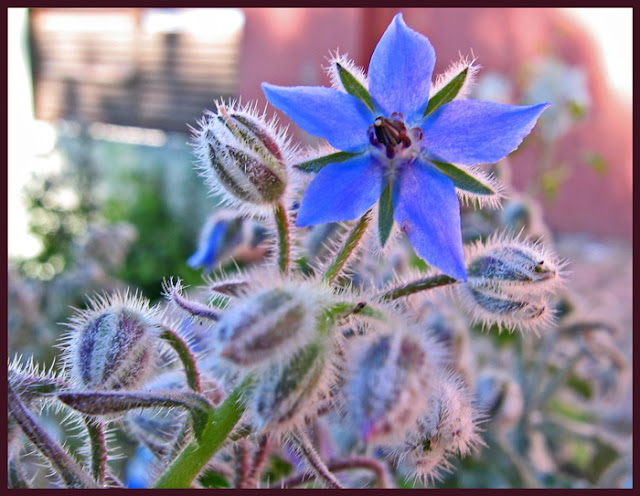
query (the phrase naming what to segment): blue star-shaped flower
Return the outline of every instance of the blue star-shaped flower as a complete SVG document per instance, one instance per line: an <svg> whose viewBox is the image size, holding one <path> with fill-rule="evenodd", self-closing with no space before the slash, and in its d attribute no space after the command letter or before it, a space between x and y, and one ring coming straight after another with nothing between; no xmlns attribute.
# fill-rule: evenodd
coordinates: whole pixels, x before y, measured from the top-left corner
<svg viewBox="0 0 640 496"><path fill-rule="evenodd" d="M407 234L418 255L448 275L466 282L466 274L460 224L460 206L454 183L435 163L455 164L463 166L497 162L515 149L530 131L547 104L519 106L472 100L451 100L428 114L432 75L435 63L435 51L427 38L405 26L401 13L394 18L374 50L368 70L368 94L364 99L332 88L303 86L283 87L263 83L262 88L269 102L284 112L308 133L324 138L336 149L355 154L345 161L329 164L322 168L305 192L296 222L300 226L355 219L363 215L390 187L393 218Z"/></svg>

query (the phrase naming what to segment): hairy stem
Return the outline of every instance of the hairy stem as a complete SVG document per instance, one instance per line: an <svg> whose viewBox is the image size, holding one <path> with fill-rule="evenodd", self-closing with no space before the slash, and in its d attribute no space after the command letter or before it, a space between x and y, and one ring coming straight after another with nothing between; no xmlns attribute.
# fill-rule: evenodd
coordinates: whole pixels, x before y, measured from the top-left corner
<svg viewBox="0 0 640 496"><path fill-rule="evenodd" d="M306 459L319 476L325 481L330 488L339 489L344 488L341 484L330 471L313 446L311 441L303 431L299 430L299 431L292 433L291 437L300 448Z"/></svg>
<svg viewBox="0 0 640 496"><path fill-rule="evenodd" d="M329 470L333 472L338 472L351 469L368 469L375 473L377 481L377 486L381 488L389 488L393 487L390 482L388 472L384 464L376 459L364 457L351 457L346 459L330 460L326 465ZM309 473L303 473L291 477L277 484L272 485L271 488L290 488L315 479L317 475Z"/></svg>
<svg viewBox="0 0 640 496"><path fill-rule="evenodd" d="M278 235L279 250L278 257L278 261L279 267L282 273L286 274L289 272L290 262L290 242L289 221L287 211L282 203L278 203L275 207L274 211Z"/></svg>
<svg viewBox="0 0 640 496"><path fill-rule="evenodd" d="M249 443L246 438L239 441L236 446L237 467L236 472L236 488L246 488L248 487L247 483L250 469L251 455L249 447Z"/></svg>
<svg viewBox="0 0 640 496"><path fill-rule="evenodd" d="M533 404L531 408L540 408L557 390L564 383L574 367L577 363L586 353L585 349L582 346L579 351L572 357L568 361L563 369L555 373L552 379L547 384L544 390L538 397L533 400Z"/></svg>
<svg viewBox="0 0 640 496"><path fill-rule="evenodd" d="M333 283L342 270L345 264L354 251L364 234L371 220L372 210L371 208L361 217L348 236L343 246L336 255L335 258L327 269L323 277L323 280L329 283Z"/></svg>
<svg viewBox="0 0 640 496"><path fill-rule="evenodd" d="M170 344L178 356L183 365L188 384L191 389L198 393L202 393L199 374L194 356L186 343L174 330L162 325L163 332L160 337Z"/></svg>
<svg viewBox="0 0 640 496"><path fill-rule="evenodd" d="M84 420L88 435L91 447L91 470L93 477L99 485L104 485L107 465L107 449L106 440L104 432L104 423L85 415Z"/></svg>
<svg viewBox="0 0 640 496"><path fill-rule="evenodd" d="M79 488L97 488L99 487L91 478L65 450L39 425L26 409L10 385L8 387L8 409L11 415L21 428L27 437L50 462L52 467L68 487Z"/></svg>
<svg viewBox="0 0 640 496"><path fill-rule="evenodd" d="M430 289L455 283L457 282L457 280L449 276L442 274L435 276L419 279L397 287L387 291L381 295L381 299L386 300L393 300L413 294L422 291Z"/></svg>
<svg viewBox="0 0 640 496"><path fill-rule="evenodd" d="M266 461L271 445L271 439L269 434L263 434L260 438L258 448L253 460L253 464L247 478L247 487L251 488L256 486L259 481L261 471Z"/></svg>
<svg viewBox="0 0 640 496"><path fill-rule="evenodd" d="M242 396L245 390L249 388L253 382L253 377L249 376L226 397L225 401L216 408L211 414L207 425L202 433L200 443L193 439L155 482L154 488L188 488L210 459L221 447L245 411L245 406L242 401Z"/></svg>

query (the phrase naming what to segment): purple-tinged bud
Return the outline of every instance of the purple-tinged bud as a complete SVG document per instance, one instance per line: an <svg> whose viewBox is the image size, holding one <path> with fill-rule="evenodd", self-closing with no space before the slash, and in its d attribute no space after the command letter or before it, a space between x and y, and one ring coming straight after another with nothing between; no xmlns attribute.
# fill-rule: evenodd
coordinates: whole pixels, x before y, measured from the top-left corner
<svg viewBox="0 0 640 496"><path fill-rule="evenodd" d="M329 386L334 379L334 368L331 358L331 344L320 340L316 340L296 352L290 360L272 365L258 376L258 382L249 394L248 405L256 428L262 431L268 431L276 435L286 433L301 427L317 414L319 404L329 391Z"/></svg>
<svg viewBox="0 0 640 496"><path fill-rule="evenodd" d="M317 319L321 310L326 307L327 298L324 286L315 286L308 283L288 281L280 287L271 287L259 290L250 296L237 298L225 312L214 329L215 346L219 351L219 355L239 366L246 367L269 364L279 361L306 345L317 333L318 324Z"/></svg>
<svg viewBox="0 0 640 496"><path fill-rule="evenodd" d="M156 310L149 308L149 302L134 296L115 293L109 296L99 297L89 302L90 308L79 312L73 317L68 325L71 330L63 346L64 350L65 366L69 371L73 385L80 391L110 391L135 389L145 381L154 367L159 349L159 343Z"/></svg>
<svg viewBox="0 0 640 496"><path fill-rule="evenodd" d="M220 102L217 106L217 113L207 113L201 123L201 129L195 133L194 139L202 170L214 192L222 195L231 206L243 206L247 212L264 213L271 210L271 206L278 202L285 192L287 184L287 165L289 161L289 142L283 132L277 130L274 120L267 122L264 115L258 115L255 106L240 108L232 103L228 108Z"/></svg>
<svg viewBox="0 0 640 496"><path fill-rule="evenodd" d="M497 324L500 328L505 327L511 330L517 326L522 330L530 329L536 332L551 320L550 301L553 294L562 284L561 271L563 265L549 252L536 245L503 236L497 236L484 243L480 242L468 250L467 257L468 282L457 286L458 293L464 299L467 308L474 320L481 321L486 325Z"/></svg>
<svg viewBox="0 0 640 496"><path fill-rule="evenodd" d="M373 439L386 440L403 434L414 425L417 418L423 413L432 383L442 364L443 351L437 343L422 336L419 329L408 329L408 323L394 322L391 329L381 332L374 332L372 336L354 338L350 340L350 368L345 389L348 415L362 438L366 441Z"/></svg>

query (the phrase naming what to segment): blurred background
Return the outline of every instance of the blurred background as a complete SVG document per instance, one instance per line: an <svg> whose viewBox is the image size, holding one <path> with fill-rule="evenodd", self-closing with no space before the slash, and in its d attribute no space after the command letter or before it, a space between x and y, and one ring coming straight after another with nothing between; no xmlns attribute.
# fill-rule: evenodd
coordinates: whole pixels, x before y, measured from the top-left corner
<svg viewBox="0 0 640 496"><path fill-rule="evenodd" d="M160 298L162 278L179 275L188 286L202 284L201 271L189 267L185 261L196 251L201 228L217 205L193 169L190 130L217 98L257 100L261 109L266 103L259 86L262 81L285 85L329 85L324 69L330 50L348 54L365 69L375 44L398 9L384 8L312 9L156 9L150 8L100 9L8 8L8 243L9 353L20 352L50 364L55 354L54 345L64 329L56 323L68 319L70 306L83 307L86 294L128 287L141 290L153 302ZM632 118L632 9L403 9L408 26L428 36L437 53L436 75L464 56L475 57L482 68L470 97L515 104L552 102L533 133L509 159L513 186L519 196L538 199L560 255L571 260L569 284L589 318L613 320L622 330L617 342L631 354ZM631 385L620 408L623 422L631 422ZM292 125L291 132L304 144L314 144L314 139Z"/></svg>

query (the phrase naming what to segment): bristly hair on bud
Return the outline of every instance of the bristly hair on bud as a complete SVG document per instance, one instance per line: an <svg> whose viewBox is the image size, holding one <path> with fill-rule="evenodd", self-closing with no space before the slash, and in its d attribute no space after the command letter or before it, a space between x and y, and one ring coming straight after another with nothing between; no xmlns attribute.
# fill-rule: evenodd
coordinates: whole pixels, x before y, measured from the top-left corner
<svg viewBox="0 0 640 496"><path fill-rule="evenodd" d="M318 333L318 321L322 312L332 301L331 293L327 285L321 281L297 277L270 276L267 271L256 271L256 276L259 282L243 290L244 294L232 300L213 331L213 347L221 357L240 367L247 368L269 366L274 363L281 363L312 340Z"/></svg>
<svg viewBox="0 0 640 496"><path fill-rule="evenodd" d="M272 212L272 206L283 199L288 185L288 170L295 152L286 135L286 131L278 128L275 116L268 122L265 115L258 112L256 103L241 107L239 103L231 101L227 106L222 102L216 102L217 113L206 112L200 123L200 130L193 129L193 142L198 160L197 166L214 194L220 194L224 202L244 215L266 216Z"/></svg>
<svg viewBox="0 0 640 496"><path fill-rule="evenodd" d="M68 324L70 331L63 340L62 345L65 369L69 373L72 386L81 391L107 391L135 389L145 381L153 370L162 347L159 335L159 316L157 308L149 306L149 302L136 294L132 295L127 291L124 295L118 292L107 295L99 295L89 300L87 309L77 311Z"/></svg>
<svg viewBox="0 0 640 496"><path fill-rule="evenodd" d="M364 441L374 440L385 442L396 440L414 426L416 421L424 412L433 382L440 372L445 354L440 345L409 322L390 314L389 325L382 328L371 322L372 332L363 337L359 336L349 340L348 361L345 390L348 417Z"/></svg>
<svg viewBox="0 0 640 496"><path fill-rule="evenodd" d="M553 319L550 307L554 295L562 284L562 273L565 263L557 259L553 253L539 244L521 240L506 233L495 235L486 242L480 241L466 249L468 279L467 283L456 285L455 290L457 294L464 302L464 306L474 320L488 326L495 324L501 329L506 327L511 333L517 326L522 332L530 330L537 334L539 330L548 326Z"/></svg>
<svg viewBox="0 0 640 496"><path fill-rule="evenodd" d="M248 393L247 401L249 414L256 429L284 438L286 434L303 427L310 420L316 417L320 405L328 396L330 386L336 381L335 350L334 343L326 339L315 339L304 347L295 352L290 358L273 364L259 375L257 384Z"/></svg>
<svg viewBox="0 0 640 496"><path fill-rule="evenodd" d="M466 456L480 447L486 445L480 436L479 423L485 420L473 401L472 394L458 376L447 373L435 378L427 402L426 413L418 419L414 429L409 432L403 443L395 446L391 449L391 455L415 465L415 477L425 484L441 478L442 471L449 471L451 467L450 458L455 455Z"/></svg>

